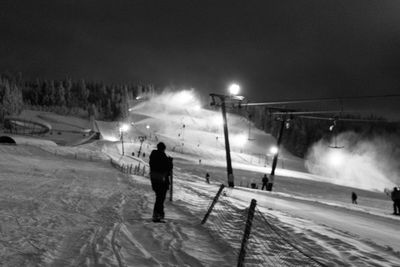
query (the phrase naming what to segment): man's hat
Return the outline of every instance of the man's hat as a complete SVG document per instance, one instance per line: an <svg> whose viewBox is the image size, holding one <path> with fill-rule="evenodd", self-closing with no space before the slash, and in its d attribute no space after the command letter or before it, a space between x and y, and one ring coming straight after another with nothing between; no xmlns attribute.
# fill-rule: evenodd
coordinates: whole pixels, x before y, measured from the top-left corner
<svg viewBox="0 0 400 267"><path fill-rule="evenodd" d="M162 142L159 142L157 145L157 149L160 150L165 150L166 149L166 145Z"/></svg>

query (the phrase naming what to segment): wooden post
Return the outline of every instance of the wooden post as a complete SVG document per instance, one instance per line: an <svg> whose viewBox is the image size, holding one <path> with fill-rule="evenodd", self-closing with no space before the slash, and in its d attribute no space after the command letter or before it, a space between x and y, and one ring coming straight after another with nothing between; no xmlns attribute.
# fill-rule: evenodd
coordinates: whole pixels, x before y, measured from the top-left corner
<svg viewBox="0 0 400 267"><path fill-rule="evenodd" d="M251 202L248 212L248 215L242 240L241 247L239 255L238 263L237 267L242 267L244 263L246 252L246 247L248 240L249 239L252 225L254 214L255 209L257 201L254 199L252 199Z"/></svg>
<svg viewBox="0 0 400 267"><path fill-rule="evenodd" d="M221 184L221 185L219 189L219 190L214 198L212 203L209 208L202 221L201 220L201 224L204 224L207 220L209 216L213 209L213 208L217 202L225 186L223 185L225 184Z"/></svg>

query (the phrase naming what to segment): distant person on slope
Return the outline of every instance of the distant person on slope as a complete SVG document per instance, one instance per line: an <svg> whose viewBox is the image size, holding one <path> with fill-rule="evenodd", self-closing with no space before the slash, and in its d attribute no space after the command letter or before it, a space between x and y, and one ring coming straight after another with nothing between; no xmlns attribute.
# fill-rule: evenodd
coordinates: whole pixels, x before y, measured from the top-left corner
<svg viewBox="0 0 400 267"><path fill-rule="evenodd" d="M172 158L168 157L165 153L166 148L165 143L161 142L157 144L157 150L153 150L150 155L150 159L149 163L150 167L150 176L151 180L152 188L155 192L156 198L153 211L153 222L165 222L163 220L165 215L164 210L164 204L166 193L168 189L170 184L169 177L173 168L172 163Z"/></svg>
<svg viewBox="0 0 400 267"><path fill-rule="evenodd" d="M267 189L267 185L269 180L266 174L265 173L262 179L262 186L261 190L264 190L264 187L266 191Z"/></svg>
<svg viewBox="0 0 400 267"><path fill-rule="evenodd" d="M391 194L391 198L393 201L393 207L394 211L393 214L398 215L400 215L400 192L397 187L394 187L394 188Z"/></svg>
<svg viewBox="0 0 400 267"><path fill-rule="evenodd" d="M210 176L208 172L207 172L205 177L206 179L206 183L208 183L209 185L210 181Z"/></svg>
<svg viewBox="0 0 400 267"><path fill-rule="evenodd" d="M357 194L354 192L352 192L351 199L352 197L352 202L353 204L357 204Z"/></svg>

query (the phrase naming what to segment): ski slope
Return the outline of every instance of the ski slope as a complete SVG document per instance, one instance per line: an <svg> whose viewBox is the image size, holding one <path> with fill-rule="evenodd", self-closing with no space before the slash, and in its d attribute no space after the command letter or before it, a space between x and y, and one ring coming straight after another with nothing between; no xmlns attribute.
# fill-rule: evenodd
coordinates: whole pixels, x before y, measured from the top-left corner
<svg viewBox="0 0 400 267"><path fill-rule="evenodd" d="M166 201L167 224L152 224L151 217L154 198L148 178L123 174L114 168L106 161L93 160L72 158L59 152L56 156L42 147L22 146L1 146L0 173L1 185L1 253L0 260L3 266L96 266L102 264L108 266L234 266L237 259L230 243L216 235L211 221L203 225L199 224L220 182L213 179L212 184L206 184L201 174L187 173L185 164L176 163L175 176L174 202ZM317 201L318 197L304 187L303 197L238 187L230 192L229 200L240 208L248 207L250 199L256 199L260 210L277 225L284 226L292 241L308 250L315 251L320 261L331 266L395 266L400 258L399 218L387 215L387 211L365 206L360 198L360 206L353 207L344 200L341 205ZM226 229L241 228L236 222L227 222Z"/></svg>
<svg viewBox="0 0 400 267"><path fill-rule="evenodd" d="M247 188L250 182L260 183L262 175L270 170L270 163L258 155L275 139L264 133L253 131L260 142L247 143L232 142L232 155L236 187L225 190L217 207L205 224L200 224L221 183L226 183L225 157L221 132L217 121L215 126L212 119L218 112L194 109L196 103L180 104L183 109L145 103L134 106L129 123L132 127L124 136L125 157L121 155L122 148L118 129L122 123L96 122L104 140L78 146L59 146L49 141L15 136L18 146L0 146L0 263L4 266L236 266L245 219L244 215L252 199L257 201L257 214L266 218L268 226L255 222L252 238L268 242L269 250L251 245L247 252L248 258L259 256L265 261L253 262L253 266L276 266L283 250L272 250L275 243L285 240L286 244L293 244L301 251L312 257L324 266L400 266L400 217L391 215L393 203L382 191L349 187L326 177L305 172L302 160L282 151L283 164L279 162L273 193ZM110 165L111 160L121 165L147 165L148 156L159 140L167 143L167 153L174 158L174 201L166 201L166 224L153 224L151 220L154 197L147 173L143 176L126 174ZM248 123L239 117L229 116L231 136L240 136L247 131ZM293 254L286 258L286 266L309 266ZM350 195L353 190L358 193L358 205L351 204ZM137 153L140 148L139 135L148 137L142 144L140 158ZM211 184L205 183L205 172L211 173ZM231 219L219 220L218 214ZM157 101L165 102L172 94ZM278 231L280 236L274 236L274 231Z"/></svg>

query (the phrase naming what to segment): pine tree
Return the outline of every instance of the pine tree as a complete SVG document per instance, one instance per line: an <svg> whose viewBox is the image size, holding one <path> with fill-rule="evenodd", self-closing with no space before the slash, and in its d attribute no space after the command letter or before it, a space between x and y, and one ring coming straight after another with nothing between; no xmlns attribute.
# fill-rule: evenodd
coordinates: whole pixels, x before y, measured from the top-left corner
<svg viewBox="0 0 400 267"><path fill-rule="evenodd" d="M9 81L5 81L3 84L4 88L4 94L2 98L2 111L3 115L17 115L21 111L23 103L21 89L14 83L10 83Z"/></svg>
<svg viewBox="0 0 400 267"><path fill-rule="evenodd" d="M49 84L48 91L49 89L49 106L52 106L57 104L56 101L56 93L57 95L56 91L55 84L54 80L51 80Z"/></svg>
<svg viewBox="0 0 400 267"><path fill-rule="evenodd" d="M40 105L49 106L50 106L51 101L50 96L49 84L48 81L44 81L42 84L41 89L41 93L42 99L41 97Z"/></svg>
<svg viewBox="0 0 400 267"><path fill-rule="evenodd" d="M129 115L129 97L128 90L126 86L124 86L122 90L122 95L120 101L120 113L122 118L127 118Z"/></svg>
<svg viewBox="0 0 400 267"><path fill-rule="evenodd" d="M85 81L83 79L79 82L78 87L78 92L77 92L79 97L79 101L81 105L82 108L87 108L89 93L88 89L87 89Z"/></svg>
<svg viewBox="0 0 400 267"><path fill-rule="evenodd" d="M62 82L58 82L55 91L55 101L56 105L61 106L65 106L66 103L65 98L65 90L63 86Z"/></svg>
<svg viewBox="0 0 400 267"><path fill-rule="evenodd" d="M65 79L63 83L64 89L64 94L65 102L66 106L71 107L72 105L72 92L71 94L72 87L72 83L71 79L67 79L69 78Z"/></svg>

